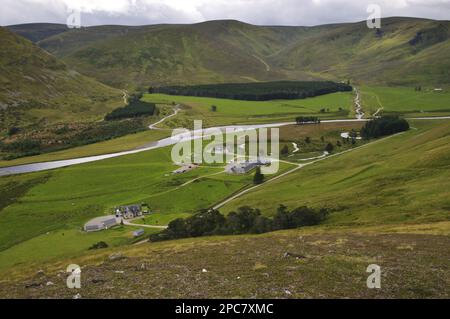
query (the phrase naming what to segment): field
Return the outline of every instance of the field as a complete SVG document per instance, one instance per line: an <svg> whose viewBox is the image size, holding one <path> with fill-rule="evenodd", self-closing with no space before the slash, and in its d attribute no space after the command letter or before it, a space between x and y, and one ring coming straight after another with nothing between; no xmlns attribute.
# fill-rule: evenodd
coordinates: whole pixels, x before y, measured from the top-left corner
<svg viewBox="0 0 450 319"><path fill-rule="evenodd" d="M175 96L160 94L147 94L143 97L145 101L160 104L170 104L175 103L185 105L185 111L182 118L178 117L165 122L164 124L171 127L179 127L185 125L192 126L191 120L198 119L204 121L204 126L207 127L219 125L269 123L279 121L283 121L294 122L297 115L314 115L323 118L347 118L353 107L352 98L352 93L347 92L343 93L334 93L312 98L295 100L284 100L264 101L260 102L210 98L181 96ZM213 105L217 107L216 111L210 110ZM321 114L321 109L329 111Z"/></svg>
<svg viewBox="0 0 450 319"><path fill-rule="evenodd" d="M156 225L166 224L171 220L210 207L215 203L246 187L252 183L252 174L234 176L223 173L223 166L204 166L185 174L173 175L172 171L178 167L172 163L169 147L117 158L50 171L0 178L0 185L4 191L0 199L2 215L0 219L0 269L11 265L12 261L23 262L32 260L34 255L24 253L30 248L43 253L53 241L58 241L49 254L42 254L41 259L78 253L84 249L88 242L90 246L101 238L106 241L111 240L115 243L128 243L125 237L129 232L110 233L109 230L98 235L86 235L79 231L83 224L94 217L111 214L115 206L136 203L148 203L154 216L146 218L151 222L155 221ZM294 166L286 163L281 163L281 173ZM79 241L87 243L79 247L68 243L76 241L79 236ZM70 235L58 236L62 232ZM46 236L47 231L52 235Z"/></svg>
<svg viewBox="0 0 450 319"><path fill-rule="evenodd" d="M361 90L362 106L367 114L373 114L379 109L383 109L383 113L395 113L402 114L413 117L435 116L450 115L450 94L448 90L440 92L436 92L431 88L422 88L422 91L415 91L413 87L389 87L363 86L359 89Z"/></svg>

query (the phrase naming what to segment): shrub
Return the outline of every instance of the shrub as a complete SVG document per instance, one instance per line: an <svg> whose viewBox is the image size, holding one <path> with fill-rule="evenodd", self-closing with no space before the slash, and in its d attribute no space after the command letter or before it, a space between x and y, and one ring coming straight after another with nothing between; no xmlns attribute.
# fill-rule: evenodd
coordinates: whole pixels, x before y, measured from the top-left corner
<svg viewBox="0 0 450 319"><path fill-rule="evenodd" d="M329 143L328 143L325 148L325 151L329 153L331 153L334 149L334 148L333 144Z"/></svg>
<svg viewBox="0 0 450 319"><path fill-rule="evenodd" d="M264 181L264 176L261 172L261 168L260 167L256 167L255 175L254 176L253 181L255 185L262 184Z"/></svg>
<svg viewBox="0 0 450 319"><path fill-rule="evenodd" d="M108 244L106 242L102 241L99 242L94 244L90 247L89 246L89 250L102 249L107 248L108 246Z"/></svg>
<svg viewBox="0 0 450 319"><path fill-rule="evenodd" d="M289 149L287 145L284 145L281 150L281 152L280 150L281 155L288 155L289 153Z"/></svg>
<svg viewBox="0 0 450 319"><path fill-rule="evenodd" d="M20 128L16 127L11 127L10 129L9 127L8 134L10 136L17 134L20 130Z"/></svg>

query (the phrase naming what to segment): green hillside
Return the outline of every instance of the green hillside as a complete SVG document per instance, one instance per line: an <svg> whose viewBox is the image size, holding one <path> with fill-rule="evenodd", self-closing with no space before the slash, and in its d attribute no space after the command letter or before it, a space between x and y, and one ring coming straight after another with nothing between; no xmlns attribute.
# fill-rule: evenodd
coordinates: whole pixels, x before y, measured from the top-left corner
<svg viewBox="0 0 450 319"><path fill-rule="evenodd" d="M233 201L221 209L225 213L244 205L259 208L267 215L272 215L280 204L293 208L304 205L315 207L327 207L335 210L325 224L332 225L349 225L353 226L448 221L450 217L450 200L448 194L450 175L450 123L446 121L438 125L428 122L412 122L412 129L407 132L362 148L356 151L307 166L293 174L263 186L256 190Z"/></svg>
<svg viewBox="0 0 450 319"><path fill-rule="evenodd" d="M0 53L0 107L1 117L0 130L2 131L13 126L25 126L31 123L34 127L51 123L101 119L105 113L123 103L122 92L116 89L111 88L68 68L65 64L59 61L50 54L36 46L31 42L11 32L4 28L0 28L0 45L2 49Z"/></svg>
<svg viewBox="0 0 450 319"><path fill-rule="evenodd" d="M307 27L286 27L256 26L230 20L205 22L191 25L158 25L137 27L111 26L90 27L63 32L38 41L40 46L61 58L77 70L116 87L180 84L194 84L280 80L308 80L319 79L344 80L351 79L357 82L398 85L431 85L448 86L450 82L450 59L449 22L410 18L385 18L379 31L368 29L365 22ZM28 35L35 37L36 30Z"/></svg>

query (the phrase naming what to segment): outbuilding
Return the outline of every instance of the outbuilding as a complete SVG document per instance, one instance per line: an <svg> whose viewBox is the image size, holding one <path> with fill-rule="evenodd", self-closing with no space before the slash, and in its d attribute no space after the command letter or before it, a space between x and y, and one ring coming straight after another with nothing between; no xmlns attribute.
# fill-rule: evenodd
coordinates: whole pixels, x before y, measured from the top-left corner
<svg viewBox="0 0 450 319"><path fill-rule="evenodd" d="M133 237L138 237L144 235L145 232L144 229L139 229L134 231L133 232Z"/></svg>

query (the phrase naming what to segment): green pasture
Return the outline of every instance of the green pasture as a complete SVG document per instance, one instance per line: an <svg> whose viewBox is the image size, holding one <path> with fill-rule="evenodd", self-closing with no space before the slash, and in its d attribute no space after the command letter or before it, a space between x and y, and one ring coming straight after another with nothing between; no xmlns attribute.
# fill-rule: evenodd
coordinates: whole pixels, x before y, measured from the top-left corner
<svg viewBox="0 0 450 319"><path fill-rule="evenodd" d="M387 87L363 86L360 88L363 108L367 114L374 114L378 109L383 108L383 112L403 113L414 117L427 116L441 116L450 114L450 93L447 89L441 92L437 92L432 88L424 88L420 91L416 91L413 87Z"/></svg>

